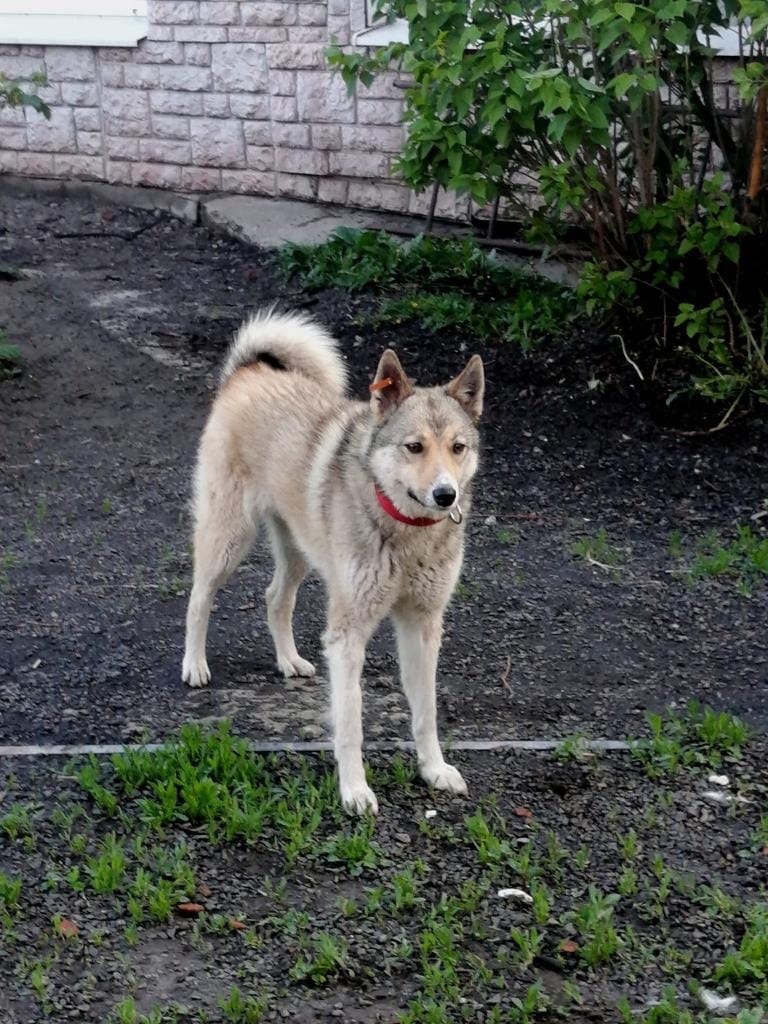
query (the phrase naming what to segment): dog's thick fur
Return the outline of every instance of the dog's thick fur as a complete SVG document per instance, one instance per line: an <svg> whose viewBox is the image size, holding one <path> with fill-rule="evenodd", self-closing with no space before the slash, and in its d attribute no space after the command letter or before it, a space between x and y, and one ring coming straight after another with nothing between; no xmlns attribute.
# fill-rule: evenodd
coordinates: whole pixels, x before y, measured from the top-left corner
<svg viewBox="0 0 768 1024"><path fill-rule="evenodd" d="M376 797L366 783L362 758L361 677L367 640L387 614L395 624L403 686L409 702L421 774L430 785L455 792L467 791L460 772L443 759L436 728L436 671L444 612L460 573L465 518L470 504L470 484L478 466L478 422L482 409L484 379L481 359L474 355L460 375L443 387L415 389L391 349L381 356L369 404L345 398L346 372L332 337L305 316L263 313L241 327L224 366L220 388L201 439L194 489L194 582L188 608L183 680L198 688L211 679L204 648L213 597L250 549L261 522L268 528L276 569L266 593L268 621L280 670L287 676L313 676L315 667L297 653L291 624L297 590L310 565L322 576L329 596L325 650L330 672L334 742L342 800L347 810L377 811ZM377 501L377 486L404 517L438 519L436 525L418 526L399 522Z"/></svg>

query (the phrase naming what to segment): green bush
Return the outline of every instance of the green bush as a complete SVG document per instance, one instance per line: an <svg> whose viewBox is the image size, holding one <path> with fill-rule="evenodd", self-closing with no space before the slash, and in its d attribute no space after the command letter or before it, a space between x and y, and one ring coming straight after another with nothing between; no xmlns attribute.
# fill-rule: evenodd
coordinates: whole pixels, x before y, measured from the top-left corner
<svg viewBox="0 0 768 1024"><path fill-rule="evenodd" d="M643 3L585 0L385 0L383 13L409 19L410 43L387 46L369 56L332 47L329 57L351 88L396 63L413 77L404 112L409 135L397 168L407 183L420 190L434 181L485 202L500 195L526 219L533 230L548 238L574 229L589 239L594 258L584 273L580 293L588 310L617 313L643 379L654 377L673 393L682 367L687 376L683 389L734 409L742 399L768 400L768 333L765 310L768 203L761 139L768 102L768 10L763 0L647 0ZM719 107L714 78L712 36L732 24L739 28L743 53L733 76L741 97L740 117L726 117ZM531 216L520 180L536 181L541 205ZM723 176L709 175L713 156L723 167Z"/></svg>
<svg viewBox="0 0 768 1024"><path fill-rule="evenodd" d="M341 287L353 292L369 289L383 293L378 309L369 319L375 325L415 321L431 332L451 328L465 332L478 340L493 342L517 342L526 350L545 338L556 336L573 317L573 297L571 291L538 275L517 269L469 240L423 236L402 243L384 233L341 228L325 243L317 246L287 245L278 252L278 261L284 273L297 276L305 288Z"/></svg>

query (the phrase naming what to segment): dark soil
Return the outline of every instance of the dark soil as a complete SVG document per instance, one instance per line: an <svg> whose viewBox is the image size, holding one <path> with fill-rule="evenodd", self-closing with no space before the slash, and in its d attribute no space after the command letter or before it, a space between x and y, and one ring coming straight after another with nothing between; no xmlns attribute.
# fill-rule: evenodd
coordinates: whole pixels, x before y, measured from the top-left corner
<svg viewBox="0 0 768 1024"><path fill-rule="evenodd" d="M282 280L269 254L153 213L101 209L83 201L0 196L0 262L23 268L23 280L0 280L0 324L26 360L22 377L0 383L0 573L0 742L107 741L162 735L184 720L232 717L240 733L263 738L315 738L326 697L323 679L286 684L276 676L261 603L270 568L260 548L219 599L210 636L211 689L193 693L180 684L183 616L190 572L187 502L195 446L215 384L216 370L234 329L249 310L273 301L309 310L338 335L361 397L384 345L395 345L410 373L425 384L448 379L475 347L471 338L429 335L414 327L370 330L360 325L373 300L332 291L309 295ZM614 736L642 732L644 710L695 699L743 715L758 731L768 728L765 587L743 598L732 581L688 581L683 571L699 537L714 528L729 536L738 524L765 525L767 451L765 423L753 419L712 438L689 438L661 428L644 409L616 342L585 334L526 356L512 346L484 351L489 381L484 468L478 484L462 585L450 612L441 665L442 729L461 737L540 737L573 733ZM371 644L366 673L368 736L405 736L408 728L389 631ZM297 630L303 654L321 664L322 591L310 580L300 594ZM571 552L574 542L603 528L620 559L615 572L589 563ZM669 554L669 535L682 533L684 559Z"/></svg>
<svg viewBox="0 0 768 1024"><path fill-rule="evenodd" d="M394 783L392 759L374 754L371 765L382 808L371 835L373 855L366 867L329 856L328 841L362 832L366 826L344 821L334 797L325 803L309 845L293 864L282 852L286 836L269 828L252 842L211 840L203 827L175 823L156 833L142 825L155 795L147 789L120 799L116 815L103 814L77 783L81 764L17 759L0 773L0 817L19 804L30 808L31 829L12 839L5 837L0 852L0 876L23 881L21 896L4 921L0 895L0 1020L7 1024L32 1024L37 1021L147 1024L143 1016L111 1016L117 1005L130 996L141 1014L158 1013L151 1024L257 1021L260 1017L226 1016L219 1006L234 987L266 1001L265 1020L398 1022L409 1006L422 1012L409 1021L523 1024L527 1021L615 1022L622 997L638 1017L670 987L682 1006L692 1006L697 1024L713 1024L689 989L691 981L728 994L732 983L712 977L729 950L736 949L764 888L766 851L760 837L760 808L766 806L765 743L755 742L739 766L730 765L731 791L746 799L726 807L706 798L706 769L652 784L629 755L615 754L588 763L557 763L550 754L459 755L470 789L469 801L430 793L418 782ZM127 904L137 867L133 844L139 833L151 874L160 873L162 854L184 841L195 878L188 892L200 909L190 917L174 909L163 924L146 918L133 928ZM629 871L635 875L637 891L623 895L606 915L617 941L598 962L590 964L595 932L579 913L591 899L617 893ZM111 831L127 854L128 868L114 893L96 894L87 863ZM281 756L269 764L276 793L296 776L333 789L331 760ZM347 951L340 968L306 979L296 978L295 965L312 954L322 932ZM515 1005L537 981L550 1008L528 1017L515 1016ZM550 906L542 912L497 891L510 887L545 893ZM734 983L741 1007L756 1006L761 987L747 979ZM413 872L412 900L394 903L396 875ZM493 839L483 843L469 820L479 809ZM540 935L529 957L514 936ZM120 792L108 765L101 776L107 791ZM426 1015L431 1001L443 1007L443 1015Z"/></svg>

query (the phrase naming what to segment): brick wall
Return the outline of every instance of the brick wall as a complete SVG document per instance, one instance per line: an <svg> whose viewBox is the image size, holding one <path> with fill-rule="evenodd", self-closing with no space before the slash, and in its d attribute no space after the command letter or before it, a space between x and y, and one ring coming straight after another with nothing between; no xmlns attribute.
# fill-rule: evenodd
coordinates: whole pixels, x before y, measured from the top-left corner
<svg viewBox="0 0 768 1024"><path fill-rule="evenodd" d="M417 196L393 178L390 167L404 140L401 122L403 91L395 86L396 74L382 77L350 98L340 77L327 68L324 52L333 35L344 44L364 25L364 0L271 0L149 0L149 33L136 49L0 45L0 71L18 79L42 69L50 82L42 94L53 110L50 122L31 111L0 109L0 170L33 176L80 178L194 191L224 191L295 197L401 212L424 213L429 201L426 195ZM438 211L449 216L464 216L467 202L443 195Z"/></svg>

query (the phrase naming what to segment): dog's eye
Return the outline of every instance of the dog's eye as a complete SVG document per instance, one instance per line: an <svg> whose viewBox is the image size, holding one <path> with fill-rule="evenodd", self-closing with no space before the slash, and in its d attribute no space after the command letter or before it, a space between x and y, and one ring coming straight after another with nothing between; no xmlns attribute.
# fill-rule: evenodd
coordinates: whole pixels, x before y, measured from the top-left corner
<svg viewBox="0 0 768 1024"><path fill-rule="evenodd" d="M420 442L413 442L409 443L406 443L405 446L410 453L417 454L423 452L423 444Z"/></svg>
<svg viewBox="0 0 768 1024"><path fill-rule="evenodd" d="M453 452L458 455L462 453L466 448L466 444L459 442L455 442L453 445Z"/></svg>

